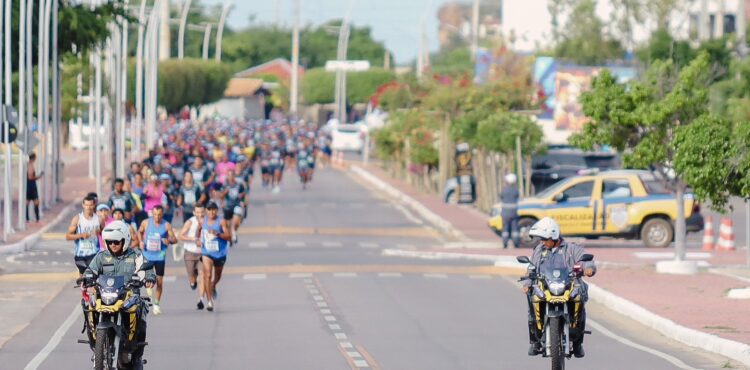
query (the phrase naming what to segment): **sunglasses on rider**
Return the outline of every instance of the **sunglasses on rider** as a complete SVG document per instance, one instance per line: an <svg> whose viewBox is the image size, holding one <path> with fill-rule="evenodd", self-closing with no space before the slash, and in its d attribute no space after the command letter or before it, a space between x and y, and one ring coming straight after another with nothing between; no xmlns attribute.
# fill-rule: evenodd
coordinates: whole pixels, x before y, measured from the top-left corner
<svg viewBox="0 0 750 370"><path fill-rule="evenodd" d="M105 240L105 243L109 246L114 246L121 245L125 242L122 240Z"/></svg>

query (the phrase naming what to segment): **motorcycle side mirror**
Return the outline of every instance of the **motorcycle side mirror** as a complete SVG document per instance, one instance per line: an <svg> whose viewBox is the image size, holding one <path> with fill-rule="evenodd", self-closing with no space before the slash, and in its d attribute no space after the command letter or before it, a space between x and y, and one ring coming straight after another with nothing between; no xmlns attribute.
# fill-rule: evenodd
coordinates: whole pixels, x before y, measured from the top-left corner
<svg viewBox="0 0 750 370"><path fill-rule="evenodd" d="M518 262L521 263L526 263L524 264L530 263L530 259L526 256L518 256L517 259Z"/></svg>
<svg viewBox="0 0 750 370"><path fill-rule="evenodd" d="M583 254L580 260L580 261L587 262L592 261L594 258L595 257L591 254Z"/></svg>

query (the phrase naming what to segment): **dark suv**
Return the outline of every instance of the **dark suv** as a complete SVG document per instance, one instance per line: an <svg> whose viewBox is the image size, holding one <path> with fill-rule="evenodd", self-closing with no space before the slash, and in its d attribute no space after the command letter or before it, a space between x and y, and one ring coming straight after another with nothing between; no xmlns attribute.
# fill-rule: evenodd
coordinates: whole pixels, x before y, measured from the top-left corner
<svg viewBox="0 0 750 370"><path fill-rule="evenodd" d="M591 174L595 172L620 168L620 161L617 153L605 152L585 152L579 149L550 149L544 154L532 157L532 171L531 180L535 193L542 191L560 180L573 176Z"/></svg>

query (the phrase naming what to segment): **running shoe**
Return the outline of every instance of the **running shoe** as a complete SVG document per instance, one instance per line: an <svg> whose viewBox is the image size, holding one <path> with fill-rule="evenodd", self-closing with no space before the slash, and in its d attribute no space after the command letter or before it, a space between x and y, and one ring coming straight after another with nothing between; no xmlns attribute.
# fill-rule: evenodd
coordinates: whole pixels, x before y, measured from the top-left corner
<svg viewBox="0 0 750 370"><path fill-rule="evenodd" d="M206 307L207 311L212 312L214 308L213 302L211 301L208 302Z"/></svg>
<svg viewBox="0 0 750 370"><path fill-rule="evenodd" d="M162 312L160 308L159 304L154 304L152 308L153 310L153 314L156 315L160 315Z"/></svg>
<svg viewBox="0 0 750 370"><path fill-rule="evenodd" d="M204 308L204 304L202 299L201 299L197 302L197 306L196 304L198 310L203 310Z"/></svg>

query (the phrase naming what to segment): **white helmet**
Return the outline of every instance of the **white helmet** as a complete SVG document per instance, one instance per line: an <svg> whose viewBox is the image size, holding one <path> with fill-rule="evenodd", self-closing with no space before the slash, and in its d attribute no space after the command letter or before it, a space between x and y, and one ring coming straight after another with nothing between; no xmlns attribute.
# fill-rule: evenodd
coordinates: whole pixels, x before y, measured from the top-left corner
<svg viewBox="0 0 750 370"><path fill-rule="evenodd" d="M529 236L533 237L537 237L545 239L559 240L560 236L560 229L558 223L553 219L549 217L544 217L532 226L529 232Z"/></svg>
<svg viewBox="0 0 750 370"><path fill-rule="evenodd" d="M509 184L514 184L517 180L517 176L513 173L509 173L504 177L506 182Z"/></svg>
<svg viewBox="0 0 750 370"><path fill-rule="evenodd" d="M130 227L123 221L117 220L107 225L102 232L102 237L105 242L109 240L123 240L123 251L127 251L130 246L131 242Z"/></svg>

